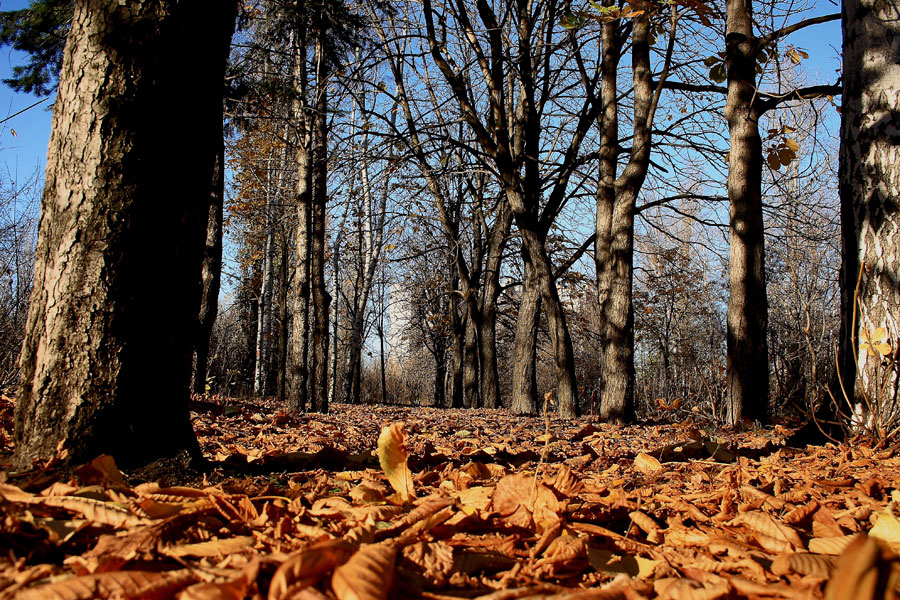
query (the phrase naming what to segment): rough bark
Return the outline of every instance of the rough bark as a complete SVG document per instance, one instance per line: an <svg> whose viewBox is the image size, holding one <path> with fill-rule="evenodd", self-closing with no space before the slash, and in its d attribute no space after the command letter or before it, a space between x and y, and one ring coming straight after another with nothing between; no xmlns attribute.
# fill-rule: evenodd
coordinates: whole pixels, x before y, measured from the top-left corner
<svg viewBox="0 0 900 600"><path fill-rule="evenodd" d="M754 103L756 88L756 56L759 43L753 32L752 0L728 0L726 6L726 65L728 78L725 114L729 127L731 146L727 184L730 206L730 289L727 313L727 354L726 377L727 392L726 422L734 427L742 418L766 421L768 408L768 345L767 338L768 306L766 290L761 182L763 154L758 122L760 114Z"/></svg>
<svg viewBox="0 0 900 600"><path fill-rule="evenodd" d="M328 413L328 385L329 313L331 298L328 292L325 274L326 252L327 158L328 109L327 70L326 66L324 28L320 25L317 29L315 60L316 64L316 100L313 141L312 230L310 270L310 280L312 291L312 352L309 395L313 411Z"/></svg>
<svg viewBox="0 0 900 600"><path fill-rule="evenodd" d="M462 378L464 402L465 408L476 408L480 406L479 383L478 342L478 327L470 311L466 316L464 323L463 368L463 374Z"/></svg>
<svg viewBox="0 0 900 600"><path fill-rule="evenodd" d="M632 66L634 105L632 146L627 164L617 178L618 138L618 106L616 74L624 38L615 23L604 23L602 34L601 108L599 112L601 141L600 158L600 182L597 193L595 255L600 313L600 393L601 397L600 418L606 421L626 422L634 420L634 389L635 385L633 279L634 227L636 201L646 178L650 162L652 127L663 84L667 77L673 49L676 19L673 14L665 60L656 87L652 81L650 50L650 18L648 14L633 18Z"/></svg>
<svg viewBox="0 0 900 600"><path fill-rule="evenodd" d="M209 344L218 310L218 300L221 276L224 196L224 144L220 144L213 171L212 186L208 211L206 237L201 274L201 303L198 317L192 386L193 393L202 394L206 392L207 374L209 359Z"/></svg>
<svg viewBox="0 0 900 600"><path fill-rule="evenodd" d="M305 18L301 13L298 17L298 31L295 37L294 63L294 82L295 94L293 114L297 115L297 141L295 150L296 180L295 198L297 215L297 230L295 236L296 252L294 276L293 311L288 388L288 407L293 410L306 411L308 406L309 377L310 269L311 205L311 137L309 133L307 103L307 72L306 68L307 52L305 41ZM302 1L298 0L298 9Z"/></svg>
<svg viewBox="0 0 900 600"><path fill-rule="evenodd" d="M540 290L534 276L534 271L525 255L524 264L524 277L517 321L517 325L514 342L511 409L513 413L523 415L536 415L539 409L536 376L536 347L541 298Z"/></svg>
<svg viewBox="0 0 900 600"><path fill-rule="evenodd" d="M451 370L447 384L447 395L450 399L450 408L464 408L463 377L464 349L464 322L459 313L459 281L455 264L451 276L451 285L449 303L451 326Z"/></svg>
<svg viewBox="0 0 900 600"><path fill-rule="evenodd" d="M200 456L188 413L192 355L201 295L200 275L215 163L221 146L224 49L234 23L234 3L157 1L125 4L111 0L81 0L75 5L54 112L36 256L35 280L21 361L21 387L16 405L15 462L21 468L64 451L68 462L80 463L107 452L126 466L185 452Z"/></svg>
<svg viewBox="0 0 900 600"><path fill-rule="evenodd" d="M888 436L900 422L900 404L898 400L898 347L900 315L900 204L896 191L900 188L900 158L898 154L898 115L900 111L900 31L896 3L867 0L844 0L843 9L844 65L840 165L840 189L843 244L843 261L841 273L842 302L841 371L843 387L851 403L865 407L864 421L871 415L873 429L881 435ZM863 331L872 332L885 327L884 341L891 347L872 356L864 346Z"/></svg>
<svg viewBox="0 0 900 600"><path fill-rule="evenodd" d="M482 297L479 309L481 313L478 335L479 345L479 360L481 367L481 405L487 408L500 408L502 405L499 378L496 341L497 303L501 291L500 274L504 252L512 221L512 216L507 204L501 201L496 220L489 235L486 264L483 273Z"/></svg>

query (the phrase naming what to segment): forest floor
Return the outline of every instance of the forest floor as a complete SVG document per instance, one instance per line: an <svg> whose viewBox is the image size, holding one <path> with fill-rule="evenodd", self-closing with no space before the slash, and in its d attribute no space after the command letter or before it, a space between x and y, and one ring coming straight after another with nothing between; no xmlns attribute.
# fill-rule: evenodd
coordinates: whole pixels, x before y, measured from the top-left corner
<svg viewBox="0 0 900 600"><path fill-rule="evenodd" d="M199 480L173 474L149 482L145 473L122 473L104 456L64 477L49 468L22 473L0 472L0 598L84 598L281 599L472 598L492 599L583 598L623 599L820 598L828 591L831 600L889 598L897 579L895 553L900 547L900 491L900 451L874 448L862 439L850 445L796 448L785 445L791 431L781 426L724 434L691 424L619 427L591 422L590 418L568 421L516 417L503 410L456 410L336 405L330 415L283 413L271 402L210 400L194 404L193 420L203 451L215 466ZM0 397L0 470L11 449L12 400Z"/></svg>

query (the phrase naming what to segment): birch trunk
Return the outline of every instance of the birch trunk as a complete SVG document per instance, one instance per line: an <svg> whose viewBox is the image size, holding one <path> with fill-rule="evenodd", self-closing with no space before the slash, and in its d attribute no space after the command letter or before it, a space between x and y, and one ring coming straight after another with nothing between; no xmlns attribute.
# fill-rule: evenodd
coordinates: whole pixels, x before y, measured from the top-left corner
<svg viewBox="0 0 900 600"><path fill-rule="evenodd" d="M896 4L866 0L846 0L843 4L843 75L844 93L841 114L840 187L843 242L842 289L841 376L850 401L864 408L864 420L872 416L871 426L879 436L890 437L900 423L900 406L897 362L900 358L900 278L900 205L897 194L900 184L900 160L897 143L897 116L900 111L900 64L897 53L900 36ZM869 336L868 345L873 347L874 356L868 352L864 332ZM874 334L880 328L884 328L884 337ZM887 345L877 349L878 341Z"/></svg>

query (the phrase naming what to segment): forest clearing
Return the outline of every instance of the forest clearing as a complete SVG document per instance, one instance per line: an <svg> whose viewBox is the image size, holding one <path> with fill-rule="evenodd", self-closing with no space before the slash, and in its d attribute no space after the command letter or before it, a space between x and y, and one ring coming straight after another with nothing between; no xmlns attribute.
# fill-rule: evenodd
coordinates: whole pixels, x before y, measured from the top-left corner
<svg viewBox="0 0 900 600"><path fill-rule="evenodd" d="M110 457L100 458L64 477L47 464L0 483L1 539L9 554L0 558L0 598L200 598L336 599L411 598L553 599L820 598L831 579L830 600L870 600L892 597L891 557L876 548L848 547L862 531L900 550L900 523L892 510L900 477L900 452L864 444L790 448L785 427L722 433L699 429L688 420L680 424L625 427L600 424L588 417L576 420L523 418L502 410L457 410L338 405L330 415L288 414L263 401L238 407L219 401L198 403L192 419L205 455L214 462L207 473L174 468L120 474ZM388 480L379 459L409 467L408 484ZM11 405L4 400L1 426L10 427Z"/></svg>

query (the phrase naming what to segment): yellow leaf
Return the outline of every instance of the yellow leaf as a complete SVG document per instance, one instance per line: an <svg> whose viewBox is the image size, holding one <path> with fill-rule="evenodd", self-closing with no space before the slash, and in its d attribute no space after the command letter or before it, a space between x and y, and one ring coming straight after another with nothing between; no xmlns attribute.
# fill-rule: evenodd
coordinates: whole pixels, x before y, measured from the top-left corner
<svg viewBox="0 0 900 600"><path fill-rule="evenodd" d="M900 547L900 521L896 518L889 507L878 513L878 518L875 524L869 532L869 536L883 541L895 547Z"/></svg>
<svg viewBox="0 0 900 600"><path fill-rule="evenodd" d="M415 497L412 476L407 463L409 454L406 444L406 432L404 423L398 422L383 428L378 440L378 456L380 464L389 482L396 491L402 502L407 502Z"/></svg>
<svg viewBox="0 0 900 600"><path fill-rule="evenodd" d="M785 145L789 148L794 152L796 153L799 149L799 145L795 140L788 138L787 137L784 141Z"/></svg>
<svg viewBox="0 0 900 600"><path fill-rule="evenodd" d="M646 474L653 474L662 470L663 468L658 459L646 453L640 453L635 457L634 462L635 468Z"/></svg>
<svg viewBox="0 0 900 600"><path fill-rule="evenodd" d="M891 346L886 343L875 344L874 348L877 352L884 356L890 355L891 350Z"/></svg>

